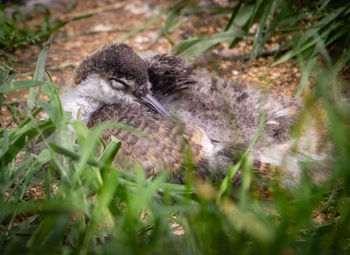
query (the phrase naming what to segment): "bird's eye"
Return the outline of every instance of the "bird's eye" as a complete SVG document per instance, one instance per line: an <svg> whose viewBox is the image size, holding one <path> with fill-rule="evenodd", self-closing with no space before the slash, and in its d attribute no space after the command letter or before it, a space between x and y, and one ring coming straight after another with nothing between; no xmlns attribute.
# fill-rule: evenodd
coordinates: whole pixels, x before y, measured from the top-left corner
<svg viewBox="0 0 350 255"><path fill-rule="evenodd" d="M124 88L128 87L127 82L123 79L116 78L112 78L110 79L111 85L112 87L116 89L126 89Z"/></svg>

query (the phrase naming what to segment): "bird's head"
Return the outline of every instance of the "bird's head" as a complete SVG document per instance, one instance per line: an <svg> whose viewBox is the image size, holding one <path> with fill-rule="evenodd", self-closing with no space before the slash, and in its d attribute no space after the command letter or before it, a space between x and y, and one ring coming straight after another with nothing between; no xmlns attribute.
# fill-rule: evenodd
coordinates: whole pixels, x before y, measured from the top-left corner
<svg viewBox="0 0 350 255"><path fill-rule="evenodd" d="M105 46L99 50L85 58L75 72L74 79L74 84L89 97L95 98L102 103L113 103L127 101L129 102L138 101L145 104L154 110L164 115L169 115L168 113L152 95L150 91L151 87L148 77L148 67L146 62L141 58L128 46L124 44L116 44Z"/></svg>

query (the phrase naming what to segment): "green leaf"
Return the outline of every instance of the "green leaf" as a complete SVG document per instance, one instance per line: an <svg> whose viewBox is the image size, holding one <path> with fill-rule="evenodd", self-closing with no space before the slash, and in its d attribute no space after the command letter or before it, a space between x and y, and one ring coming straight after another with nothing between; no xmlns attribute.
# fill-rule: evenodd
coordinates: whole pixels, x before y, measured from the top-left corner
<svg viewBox="0 0 350 255"><path fill-rule="evenodd" d="M109 127L116 128L126 129L141 135L144 135L139 131L137 129L125 124L116 122L108 122L100 124L92 129L86 139L82 138L83 142L80 144L79 153L79 161L75 171L74 181L78 180L81 174L87 165L89 161L89 160L93 159L93 153L95 150L96 145L100 137L100 136L105 129ZM100 165L103 163L99 163Z"/></svg>
<svg viewBox="0 0 350 255"><path fill-rule="evenodd" d="M4 153L8 150L9 146L9 139L8 135L9 133L7 129L5 129L3 133L2 132L3 137L1 141L1 154L0 156L4 155Z"/></svg>
<svg viewBox="0 0 350 255"><path fill-rule="evenodd" d="M10 69L5 67L5 69L2 65L1 67L0 72L0 86L2 86L3 83L5 83L6 77L9 75ZM0 88L1 90L1 87Z"/></svg>
<svg viewBox="0 0 350 255"><path fill-rule="evenodd" d="M302 74L302 76L296 93L295 97L299 97L305 84L309 79L311 72L312 71L315 64L317 60L317 57L315 57L313 58L307 62L305 69Z"/></svg>
<svg viewBox="0 0 350 255"><path fill-rule="evenodd" d="M254 5L252 4L250 5L244 5L239 11L235 17L233 23L234 24L239 27L242 27L248 22L252 15L254 10Z"/></svg>
<svg viewBox="0 0 350 255"><path fill-rule="evenodd" d="M207 37L203 37L190 39L183 42L178 46L177 47L176 53L183 57L191 57L198 56L212 47L219 43L229 42L233 40L237 37L241 37L244 35L243 32L236 30L230 30L230 31L218 33L214 35Z"/></svg>
<svg viewBox="0 0 350 255"><path fill-rule="evenodd" d="M54 143L50 143L50 145L49 145L52 150L57 153L65 156L77 161L80 161L81 159L81 153L70 150L59 145ZM112 169L116 171L117 171L117 169L113 167L111 167L107 165L102 162L92 158L89 158L86 162L88 165L100 168L101 169L111 168ZM122 176L126 177L130 180L132 180L134 179L133 175L130 174L126 172L124 172L123 171ZM177 187L179 191L184 191L184 188L183 188L176 186ZM171 184L168 185L172 186Z"/></svg>
<svg viewBox="0 0 350 255"><path fill-rule="evenodd" d="M121 146L121 141L116 138L117 137L112 136L111 139L111 141L107 146L100 158L99 161L107 165L111 165L113 161Z"/></svg>
<svg viewBox="0 0 350 255"><path fill-rule="evenodd" d="M74 129L79 144L83 144L88 137L89 135L89 131L88 127L84 124L78 121L75 121L71 122L71 124Z"/></svg>
<svg viewBox="0 0 350 255"><path fill-rule="evenodd" d="M231 26L234 20L242 5L243 0L241 0L236 4L238 5L234 6L232 11L231 16L226 26L224 31L227 31Z"/></svg>
<svg viewBox="0 0 350 255"><path fill-rule="evenodd" d="M7 82L2 86L0 88L0 93L4 93L15 90L22 89L38 87L39 87L44 85L48 83L45 81L27 80L21 80L23 81Z"/></svg>
<svg viewBox="0 0 350 255"><path fill-rule="evenodd" d="M15 140L11 140L11 144L7 150L0 159L0 167L3 167L10 163L22 149L28 142L29 141L39 134L43 132L48 129L52 128L53 126L52 122L48 121L43 121L42 124L37 125L35 124L31 125L31 127L24 127L24 129L21 133L11 138Z"/></svg>
<svg viewBox="0 0 350 255"><path fill-rule="evenodd" d="M232 179L239 169L251 150L259 137L263 129L265 121L265 112L263 112L259 123L259 127L257 133L253 139L247 150L246 150L237 164L233 167L229 167L227 176L225 177L220 186L216 199L217 203L219 203L223 194L227 191L230 186Z"/></svg>
<svg viewBox="0 0 350 255"><path fill-rule="evenodd" d="M255 39L252 48L252 50L250 58L248 62L248 66L256 57L259 49L261 48L263 40L261 40L264 28L268 25L269 20L274 14L278 5L279 0L272 0L274 1L270 1L264 6L263 11L257 32L255 35Z"/></svg>
<svg viewBox="0 0 350 255"><path fill-rule="evenodd" d="M51 45L52 40L52 36L51 35L46 44L40 53L39 56L35 71L33 76L33 80L36 81L41 81L44 79L45 65L49 49ZM31 88L28 95L27 104L28 112L32 111L38 99L40 91L40 88Z"/></svg>

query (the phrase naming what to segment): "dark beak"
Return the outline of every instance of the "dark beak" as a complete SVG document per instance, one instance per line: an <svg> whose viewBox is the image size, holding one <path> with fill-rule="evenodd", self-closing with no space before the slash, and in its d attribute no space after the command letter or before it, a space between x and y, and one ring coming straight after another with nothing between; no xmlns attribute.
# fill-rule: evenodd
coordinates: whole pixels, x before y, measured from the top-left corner
<svg viewBox="0 0 350 255"><path fill-rule="evenodd" d="M159 101L149 94L142 98L143 102L144 103L152 109L164 116L170 116L170 114L159 102Z"/></svg>

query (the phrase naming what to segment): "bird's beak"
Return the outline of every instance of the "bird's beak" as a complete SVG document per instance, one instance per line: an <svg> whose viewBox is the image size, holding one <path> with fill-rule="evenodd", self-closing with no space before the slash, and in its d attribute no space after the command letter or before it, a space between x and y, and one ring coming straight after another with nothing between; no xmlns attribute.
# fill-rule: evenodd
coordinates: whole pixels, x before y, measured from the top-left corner
<svg viewBox="0 0 350 255"><path fill-rule="evenodd" d="M164 116L170 116L170 113L160 104L158 100L153 97L152 95L148 94L147 95L143 97L143 102L148 106L157 112Z"/></svg>

